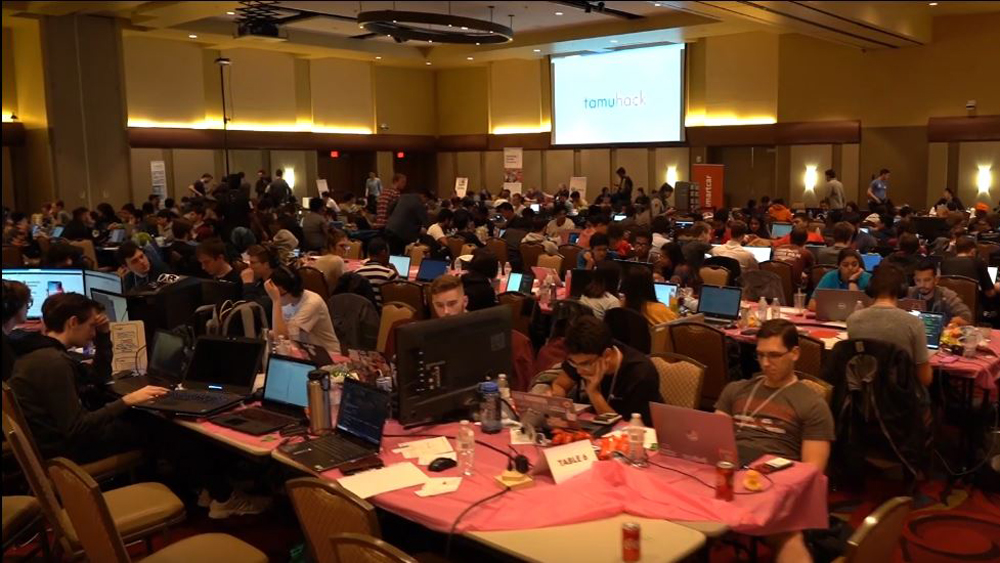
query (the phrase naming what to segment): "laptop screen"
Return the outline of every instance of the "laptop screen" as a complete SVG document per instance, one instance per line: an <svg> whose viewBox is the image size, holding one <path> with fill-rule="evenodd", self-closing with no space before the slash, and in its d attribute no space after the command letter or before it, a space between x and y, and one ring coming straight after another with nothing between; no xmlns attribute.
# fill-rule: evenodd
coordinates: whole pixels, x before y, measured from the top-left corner
<svg viewBox="0 0 1000 563"><path fill-rule="evenodd" d="M126 298L121 295L107 292L96 289L91 289L91 298L99 303L104 307L106 315L111 322L121 322L128 321L127 302Z"/></svg>
<svg viewBox="0 0 1000 563"><path fill-rule="evenodd" d="M252 388L264 346L264 341L244 338L220 337L210 337L204 336L197 339L193 358L185 380L185 384L194 384L198 388L237 392Z"/></svg>
<svg viewBox="0 0 1000 563"><path fill-rule="evenodd" d="M308 404L307 386L308 382L308 374L316 368L312 364L272 355L269 359L263 395L264 400L306 408Z"/></svg>
<svg viewBox="0 0 1000 563"><path fill-rule="evenodd" d="M944 321L944 317L943 313L931 312L923 312L915 311L911 313L920 317L924 324L928 349L937 350L940 345L940 341L943 330Z"/></svg>
<svg viewBox="0 0 1000 563"><path fill-rule="evenodd" d="M580 235L580 233L570 233L568 236L568 244L576 245L578 242Z"/></svg>
<svg viewBox="0 0 1000 563"><path fill-rule="evenodd" d="M126 231L123 229L114 229L109 232L109 237L107 242L110 244L120 244L125 238Z"/></svg>
<svg viewBox="0 0 1000 563"><path fill-rule="evenodd" d="M106 292L120 295L124 293L122 279L116 273L110 272L102 272L90 270L84 270L84 285L89 294L93 289L97 289Z"/></svg>
<svg viewBox="0 0 1000 563"><path fill-rule="evenodd" d="M671 298L676 294L678 286L676 284L659 282L654 285L655 289L655 293L658 301L669 307L670 305Z"/></svg>
<svg viewBox="0 0 1000 563"><path fill-rule="evenodd" d="M506 291L520 291L523 275L522 273L513 272L509 274L506 287Z"/></svg>
<svg viewBox="0 0 1000 563"><path fill-rule="evenodd" d="M448 267L448 261L428 260L422 260L416 279L418 281L427 282L432 281L446 272Z"/></svg>
<svg viewBox="0 0 1000 563"><path fill-rule="evenodd" d="M792 223L774 223L771 228L771 232L772 238L779 238L783 237L791 232L793 227Z"/></svg>
<svg viewBox="0 0 1000 563"><path fill-rule="evenodd" d="M389 259L390 263L396 270L400 277L407 279L409 278L409 274L411 258L408 256L390 256Z"/></svg>
<svg viewBox="0 0 1000 563"><path fill-rule="evenodd" d="M155 333L149 367L147 371L154 374L164 374L177 379L182 378L186 356L183 336L178 335L164 330L159 330Z"/></svg>
<svg viewBox="0 0 1000 563"><path fill-rule="evenodd" d="M748 251L752 254L758 263L759 263L771 260L772 247L761 247L743 246L743 249Z"/></svg>
<svg viewBox="0 0 1000 563"><path fill-rule="evenodd" d="M878 265L882 261L882 256L878 254L864 254L862 256L864 263L864 267L866 271L872 272Z"/></svg>
<svg viewBox="0 0 1000 563"><path fill-rule="evenodd" d="M49 296L61 293L74 293L85 294L83 274L80 270L38 269L3 269L1 278L10 281L19 281L25 284L30 291L33 302L27 313L28 318L40 318L43 303Z"/></svg>
<svg viewBox="0 0 1000 563"><path fill-rule="evenodd" d="M703 285L698 307L698 313L702 313L708 316L719 318L733 319L737 318L740 311L741 289L737 287L728 287Z"/></svg>
<svg viewBox="0 0 1000 563"><path fill-rule="evenodd" d="M64 230L64 226L57 226L52 229L51 234L51 238L57 238L61 237Z"/></svg>
<svg viewBox="0 0 1000 563"><path fill-rule="evenodd" d="M614 215L613 216L613 220L617 222L625 220L627 216L626 214L616 214Z"/></svg>
<svg viewBox="0 0 1000 563"><path fill-rule="evenodd" d="M352 379L345 379L337 421L337 431L346 433L376 446L381 442L384 424L389 414L389 407L390 399L389 395L379 390L367 386Z"/></svg>

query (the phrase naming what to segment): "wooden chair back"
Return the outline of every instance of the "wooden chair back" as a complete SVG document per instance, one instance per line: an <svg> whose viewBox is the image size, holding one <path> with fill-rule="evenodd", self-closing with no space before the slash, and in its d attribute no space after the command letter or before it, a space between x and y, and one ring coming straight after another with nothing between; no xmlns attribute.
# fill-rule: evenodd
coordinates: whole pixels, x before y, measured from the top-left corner
<svg viewBox="0 0 1000 563"><path fill-rule="evenodd" d="M320 563L419 563L415 559L390 544L379 539L358 534L339 534L328 538L337 559L330 561L320 561Z"/></svg>
<svg viewBox="0 0 1000 563"><path fill-rule="evenodd" d="M761 270L775 273L780 278L783 292L783 301L782 305L790 307L793 302L793 296L795 289L795 282L793 279L793 273L792 266L787 263L779 261L770 260L758 264Z"/></svg>
<svg viewBox="0 0 1000 563"><path fill-rule="evenodd" d="M315 478L297 478L286 481L286 490L315 561L337 561L335 549L328 539L332 536L344 533L356 533L377 538L381 536L381 529L373 506L366 501L354 495L333 481Z"/></svg>
<svg viewBox="0 0 1000 563"><path fill-rule="evenodd" d="M564 275L566 271L574 269L577 267L579 256L583 249L579 246L572 244L564 244L559 247L559 252L563 257L562 263L560 269L560 275Z"/></svg>
<svg viewBox="0 0 1000 563"><path fill-rule="evenodd" d="M522 271L526 272L530 272L532 267L537 266L539 258L544 252L544 248L541 244L535 243L522 243L519 247L522 259Z"/></svg>
<svg viewBox="0 0 1000 563"><path fill-rule="evenodd" d="M89 560L113 563L129 563L130 559L106 501L97 483L75 463L65 458L55 458L49 462L49 475L62 500L63 506L74 527L85 552Z"/></svg>
<svg viewBox="0 0 1000 563"><path fill-rule="evenodd" d="M979 300L980 294L978 281L964 276L943 275L938 277L938 285L948 288L956 292L973 314L974 320L979 318Z"/></svg>
<svg viewBox="0 0 1000 563"><path fill-rule="evenodd" d="M680 352L700 363L706 367L701 393L700 408L712 409L722 390L729 381L729 368L725 334L721 330L701 323L687 322L670 324L670 334L673 350Z"/></svg>
<svg viewBox="0 0 1000 563"><path fill-rule="evenodd" d="M318 294L325 302L329 297L330 293L325 276L321 271L315 268L306 266L299 268L298 272L302 280L303 288Z"/></svg>
<svg viewBox="0 0 1000 563"><path fill-rule="evenodd" d="M414 319L419 320L427 318L427 305L425 302L425 291L423 285L408 281L400 280L383 283L380 287L383 302L394 302L403 303L411 307L415 311Z"/></svg>
<svg viewBox="0 0 1000 563"><path fill-rule="evenodd" d="M907 518L913 508L913 499L909 497L896 497L885 502L865 518L863 522L848 539L848 546L843 559L845 563L863 563L883 561L891 561Z"/></svg>
<svg viewBox="0 0 1000 563"><path fill-rule="evenodd" d="M703 266L699 271L699 276L704 284L711 285L725 286L729 285L730 273L727 269L721 266Z"/></svg>
<svg viewBox="0 0 1000 563"><path fill-rule="evenodd" d="M416 315L416 311L410 306L404 303L392 302L384 302L381 316L379 332L376 349L378 352L385 353L388 339L391 330L397 321L414 319Z"/></svg>
<svg viewBox="0 0 1000 563"><path fill-rule="evenodd" d="M659 389L665 404L696 409L701 401L701 393L706 367L699 362L689 357L678 354L655 354L651 359L659 374Z"/></svg>

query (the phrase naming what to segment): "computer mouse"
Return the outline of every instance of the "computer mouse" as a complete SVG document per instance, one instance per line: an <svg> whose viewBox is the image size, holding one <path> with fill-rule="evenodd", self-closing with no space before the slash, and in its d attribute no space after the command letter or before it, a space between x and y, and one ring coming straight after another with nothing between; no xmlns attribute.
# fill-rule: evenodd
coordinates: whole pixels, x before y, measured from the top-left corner
<svg viewBox="0 0 1000 563"><path fill-rule="evenodd" d="M457 466L457 462L450 458L444 457L440 457L433 460L428 466L429 471L434 472L440 472Z"/></svg>

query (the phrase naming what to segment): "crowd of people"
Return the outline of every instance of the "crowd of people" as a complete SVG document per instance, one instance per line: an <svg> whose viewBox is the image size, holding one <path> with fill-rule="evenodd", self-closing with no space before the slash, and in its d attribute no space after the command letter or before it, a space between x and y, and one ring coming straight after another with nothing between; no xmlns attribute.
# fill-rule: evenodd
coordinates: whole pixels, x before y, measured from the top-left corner
<svg viewBox="0 0 1000 563"><path fill-rule="evenodd" d="M62 201L45 204L35 215L4 209L4 245L19 248L25 262L52 268L114 268L121 274L126 293L171 272L232 284L240 299L261 304L275 334L321 346L333 356L344 353L326 297L304 288L300 267L319 269L332 293L349 292L368 297L378 311L385 304L379 288L410 273L397 271L389 259L420 248L427 257L457 260L448 241L455 236L474 248L461 275L447 274L430 283L427 303L434 316L445 317L498 305L499 280L508 269L524 270L520 249L525 244L541 245L544 254L559 255L567 243L566 232L578 234L576 269L597 271L578 300L594 314L574 321L556 343L534 334L515 335L515 364L525 370L527 380L555 366L548 392L590 402L596 413L641 414L649 424L649 401L661 401L657 373L647 356L613 337L601 318L618 306L633 310L655 325L678 318L680 308L657 300L654 282L672 282L699 297L702 267L711 256L730 259L740 273L759 269L759 261L748 248L771 247L771 260L790 265L797 289L866 289L875 301L846 321L849 337L890 341L910 355L920 382L928 386L932 378L922 323L896 306L900 297L922 300L926 310L944 313L948 325L997 323L999 284L987 272L1000 254L982 254L981 244L998 241L999 210L982 203L967 211L949 189L930 211L893 205L887 196L889 172L883 169L866 192L867 210L847 199L834 171L827 171L828 192L817 209L794 209L779 198L748 201L745 206L696 212L674 209L670 184L646 193L620 168L614 188L602 188L592 200L561 185L548 194L532 188L522 193L480 191L460 197L439 198L395 173L386 185L372 172L359 195L323 193L303 209L279 169L272 179L262 170L253 188L241 172L216 183L210 174L203 175L180 200L153 195L139 205L80 207L67 212ZM165 389L147 388L88 410L77 396L82 385L108 378L108 321L97 304L84 296L50 296L42 307L43 331L28 338L13 337L34 297L21 283L3 282L4 381L11 380L43 452L84 460L94 455L94 444L134 443L119 439L125 407L162 395ZM798 332L788 321L771 321L760 328L755 352L763 375L729 383L714 407L734 417L738 446L812 463L824 471L834 435L830 408L797 381ZM940 275L959 275L977 280L980 295L978 311L937 282ZM808 561L801 533L772 538L782 561ZM942 217L948 229L942 237L923 238L917 230L917 215ZM96 263L70 241L90 241L98 248L116 247L108 263ZM65 354L66 349L96 343L97 359L88 367ZM885 258L874 273L865 269L862 255L875 253ZM779 439L762 421L765 417L784 428ZM771 236L776 224L791 224L788 234ZM507 255L497 255L492 239L504 240ZM648 268L622 268L622 260L647 264ZM818 281L812 278L815 266L830 267ZM364 261L356 268L346 267L351 258ZM260 507L240 500L248 513Z"/></svg>

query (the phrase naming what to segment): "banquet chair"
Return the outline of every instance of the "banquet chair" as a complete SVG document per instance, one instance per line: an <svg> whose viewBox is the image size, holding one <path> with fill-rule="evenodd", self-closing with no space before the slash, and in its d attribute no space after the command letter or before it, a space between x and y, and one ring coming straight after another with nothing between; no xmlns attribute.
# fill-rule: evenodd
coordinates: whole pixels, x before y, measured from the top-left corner
<svg viewBox="0 0 1000 563"><path fill-rule="evenodd" d="M462 250L466 242L464 238L456 236L448 236L446 239L446 245L448 248L452 258L455 259L462 255L463 255Z"/></svg>
<svg viewBox="0 0 1000 563"><path fill-rule="evenodd" d="M329 291L324 274L316 268L310 267L300 267L298 272L302 281L302 288L317 293L325 302L329 297Z"/></svg>
<svg viewBox="0 0 1000 563"><path fill-rule="evenodd" d="M541 244L535 243L523 243L519 246L522 262L522 272L530 272L532 267L537 266L539 257L544 253L544 248Z"/></svg>
<svg viewBox="0 0 1000 563"><path fill-rule="evenodd" d="M98 262L95 247L93 241L89 240L73 240L68 243L81 249L85 258L89 260L92 265L92 268L96 270L98 267Z"/></svg>
<svg viewBox="0 0 1000 563"><path fill-rule="evenodd" d="M350 240L346 258L349 259L359 260L363 258L362 253L362 242L359 240Z"/></svg>
<svg viewBox="0 0 1000 563"><path fill-rule="evenodd" d="M381 295L384 302L393 302L404 303L415 310L414 320L422 320L427 318L424 291L424 287L420 284L408 281L396 280L395 281L387 282L380 286Z"/></svg>
<svg viewBox="0 0 1000 563"><path fill-rule="evenodd" d="M96 482L77 465L66 458L56 458L50 462L49 474L65 506L65 511L73 525L79 532L81 545L89 560L104 563L129 563L131 559L106 498L101 492ZM167 546L142 558L146 563L195 563L225 560L247 563L267 563L266 555L248 544L230 535L212 533L192 536Z"/></svg>
<svg viewBox="0 0 1000 563"><path fill-rule="evenodd" d="M412 268L418 268L427 255L428 249L425 245L415 244L409 247L407 254L411 260L410 264ZM409 272L404 273L400 272L401 276L409 277Z"/></svg>
<svg viewBox="0 0 1000 563"><path fill-rule="evenodd" d="M501 305L506 305L511 308L512 316L512 328L524 334L530 334L530 327L534 312L535 301L531 296L515 291L508 291L498 295L498 300Z"/></svg>
<svg viewBox="0 0 1000 563"><path fill-rule="evenodd" d="M721 266L713 266L707 265L700 268L699 275L704 284L720 286L727 286L730 278L730 271Z"/></svg>
<svg viewBox="0 0 1000 563"><path fill-rule="evenodd" d="M357 533L377 538L381 537L381 529L373 506L366 501L356 496L333 481L315 478L297 478L286 481L286 489L314 560L319 561L338 561L333 545L328 541L331 536L344 533Z"/></svg>
<svg viewBox="0 0 1000 563"><path fill-rule="evenodd" d="M494 237L487 240L485 244L486 248L490 249L498 259L501 270L508 261L508 252L507 243L503 239Z"/></svg>
<svg viewBox="0 0 1000 563"><path fill-rule="evenodd" d="M729 381L729 373L728 356L725 333L718 329L701 323L679 322L669 326L673 352L688 356L705 366L705 375L701 391L700 409L712 409L722 390Z"/></svg>
<svg viewBox="0 0 1000 563"><path fill-rule="evenodd" d="M662 399L665 404L690 408L698 408L705 371L705 366L693 359L679 354L656 354L650 358L656 368L659 375L659 388Z"/></svg>
<svg viewBox="0 0 1000 563"><path fill-rule="evenodd" d="M847 548L844 556L836 559L834 563L862 563L892 560L906 521L913 507L913 499L909 497L895 497L885 502L868 515L847 541Z"/></svg>
<svg viewBox="0 0 1000 563"><path fill-rule="evenodd" d="M743 293L742 297L744 301L756 302L762 297L766 298L769 302L773 299L779 299L779 303L784 297L784 287L780 276L774 272L763 270L753 270L742 273L741 282Z"/></svg>
<svg viewBox="0 0 1000 563"><path fill-rule="evenodd" d="M383 305L376 349L379 352L386 353L390 332L398 321L411 320L415 318L416 312L411 306L404 303L392 302L388 302Z"/></svg>
<svg viewBox="0 0 1000 563"><path fill-rule="evenodd" d="M550 268L559 273L563 263L564 263L564 256L558 255L541 254L537 259L537 267Z"/></svg>
<svg viewBox="0 0 1000 563"><path fill-rule="evenodd" d="M551 327L549 338L556 338L565 336L565 332L570 323L574 322L578 318L582 316L593 316L593 310L589 307L576 300L565 299L559 300L551 304Z"/></svg>
<svg viewBox="0 0 1000 563"><path fill-rule="evenodd" d="M613 337L618 340L645 354L649 354L651 349L651 340L650 325L645 316L638 312L624 307L616 307L606 311L603 321L609 328Z"/></svg>
<svg viewBox="0 0 1000 563"><path fill-rule="evenodd" d="M729 273L729 279L725 285L736 285L742 274L742 268L740 262L734 258L727 256L711 256L703 260L703 266L717 266L725 268Z"/></svg>
<svg viewBox="0 0 1000 563"><path fill-rule="evenodd" d="M832 385L824 381L817 376L813 376L796 370L796 374L801 382L823 399L827 404L829 406L832 400L833 389Z"/></svg>
<svg viewBox="0 0 1000 563"><path fill-rule="evenodd" d="M327 561L320 561L320 563L418 563L417 560L390 544L379 539L364 535L347 533L331 536L328 540L335 554L335 558Z"/></svg>
<svg viewBox="0 0 1000 563"><path fill-rule="evenodd" d="M0 555L5 554L11 547L30 541L32 536L39 535L43 536L46 532L44 516L39 503L33 496L2 496L2 540L2 551ZM42 551L44 560L51 560L48 541L40 541L39 546Z"/></svg>
<svg viewBox="0 0 1000 563"><path fill-rule="evenodd" d="M17 246L9 245L3 245L2 250L2 264L3 268L21 268L25 267L25 262L21 248Z"/></svg>
<svg viewBox="0 0 1000 563"><path fill-rule="evenodd" d="M974 320L979 319L979 284L976 280L964 276L950 275L943 275L938 277L938 285L955 291L962 300L970 309L973 315Z"/></svg>
<svg viewBox="0 0 1000 563"><path fill-rule="evenodd" d="M800 352L799 358L795 366L796 370L817 378L821 377L822 369L822 364L825 353L825 345L822 341L807 335L800 334L798 337Z"/></svg>
<svg viewBox="0 0 1000 563"><path fill-rule="evenodd" d="M836 270L837 266L827 265L816 265L811 268L809 286L810 292L817 286L820 281L829 271Z"/></svg>
<svg viewBox="0 0 1000 563"><path fill-rule="evenodd" d="M781 305L790 307L793 302L793 297L795 284L793 278L793 271L791 265L787 263L779 261L769 260L759 264L760 270L773 273L777 275L781 281L782 289L782 300Z"/></svg>
<svg viewBox="0 0 1000 563"><path fill-rule="evenodd" d="M566 271L574 269L577 267L579 255L583 250L581 247L573 244L565 244L558 247L559 254L563 256L561 267L559 269L560 275L564 275Z"/></svg>

